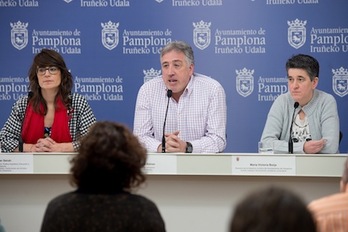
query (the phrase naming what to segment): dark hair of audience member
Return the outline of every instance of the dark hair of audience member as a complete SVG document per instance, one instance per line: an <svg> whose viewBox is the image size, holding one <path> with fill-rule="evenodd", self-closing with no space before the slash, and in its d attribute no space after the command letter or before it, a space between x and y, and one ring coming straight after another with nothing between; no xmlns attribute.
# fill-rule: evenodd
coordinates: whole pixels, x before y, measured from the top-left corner
<svg viewBox="0 0 348 232"><path fill-rule="evenodd" d="M145 149L138 140L126 126L112 122L96 122L91 128L88 135L86 135L82 141L78 154L71 160L72 184L77 186L81 190L89 192L105 193L109 193L121 191L128 191L141 185L146 179L142 169L146 162L147 153Z"/></svg>
<svg viewBox="0 0 348 232"><path fill-rule="evenodd" d="M307 208L305 203L295 194L288 190L276 187L270 187L268 188L253 192L250 194L239 203L236 208L230 224L230 232L308 232L315 232L316 228L315 223L311 214Z"/></svg>

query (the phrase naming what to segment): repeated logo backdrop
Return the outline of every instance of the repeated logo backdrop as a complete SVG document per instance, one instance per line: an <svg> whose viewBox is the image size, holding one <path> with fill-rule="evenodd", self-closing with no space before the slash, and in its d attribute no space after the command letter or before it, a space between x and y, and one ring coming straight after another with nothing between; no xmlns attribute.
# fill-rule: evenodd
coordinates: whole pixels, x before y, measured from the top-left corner
<svg viewBox="0 0 348 232"><path fill-rule="evenodd" d="M348 16L346 12L348 2L344 0L150 0L57 0L53 1L33 0L0 0L0 122L1 128L7 118L14 102L28 91L28 70L34 56L43 48L53 49L62 54L74 77L74 90L85 96L91 105L98 120L111 120L121 122L132 128L135 101L138 90L143 83L161 74L159 55L161 48L172 40L184 40L194 48L196 65L196 71L210 76L216 79L224 86L227 96L228 111L227 144L226 152L256 152L258 141L261 135L268 111L275 98L281 94L287 92L287 82L284 62L293 54L302 53L310 54L317 58L321 65L319 88L333 94L337 100L340 117L341 129L344 135L340 148L341 152L346 153L348 149Z"/></svg>

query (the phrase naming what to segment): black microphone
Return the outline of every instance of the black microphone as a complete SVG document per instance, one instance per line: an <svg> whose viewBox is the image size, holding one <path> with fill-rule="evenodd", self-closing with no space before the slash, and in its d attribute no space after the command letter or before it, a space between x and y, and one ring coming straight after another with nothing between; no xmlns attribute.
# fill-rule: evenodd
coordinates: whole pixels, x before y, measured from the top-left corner
<svg viewBox="0 0 348 232"><path fill-rule="evenodd" d="M166 110L164 121L163 129L162 144L162 153L165 153L165 130L166 122L168 111L169 105L169 101L172 95L172 90L168 89L167 92L167 96L168 98Z"/></svg>
<svg viewBox="0 0 348 232"><path fill-rule="evenodd" d="M290 127L290 133L288 145L288 152L291 154L293 154L293 145L292 134L292 130L294 119L295 112L299 105L298 101L297 103L296 101L294 104L294 109L292 117L292 119Z"/></svg>

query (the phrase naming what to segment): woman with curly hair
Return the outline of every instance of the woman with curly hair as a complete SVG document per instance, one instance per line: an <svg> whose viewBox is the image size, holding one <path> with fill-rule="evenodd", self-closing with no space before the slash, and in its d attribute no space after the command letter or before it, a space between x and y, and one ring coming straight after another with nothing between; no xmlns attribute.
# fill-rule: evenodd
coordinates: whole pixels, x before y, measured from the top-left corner
<svg viewBox="0 0 348 232"><path fill-rule="evenodd" d="M61 195L52 200L48 205L41 228L41 232L81 232L100 231L107 232L111 231L126 232L161 232L165 231L165 225L158 209L154 203L145 197L132 193L132 190L139 187L146 179L142 169L146 163L147 153L138 140L125 126L112 122L98 122L91 127L90 133L81 141L81 146L78 154L72 159L71 176L71 183L77 187L77 190L72 192Z"/></svg>

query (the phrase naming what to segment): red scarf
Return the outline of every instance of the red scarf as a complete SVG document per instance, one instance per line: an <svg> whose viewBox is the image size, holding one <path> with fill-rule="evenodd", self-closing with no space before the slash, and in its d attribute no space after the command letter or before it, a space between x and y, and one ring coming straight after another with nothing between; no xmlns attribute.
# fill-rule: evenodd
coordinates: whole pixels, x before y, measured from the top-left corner
<svg viewBox="0 0 348 232"><path fill-rule="evenodd" d="M29 103L26 110L24 121L22 127L22 136L24 143L36 144L39 139L44 137L44 115L34 112L32 105ZM54 121L51 128L51 137L56 143L72 142L72 140L68 124L69 118L67 113L67 109L59 97L56 103L57 106L55 110ZM39 108L43 109L43 105Z"/></svg>

